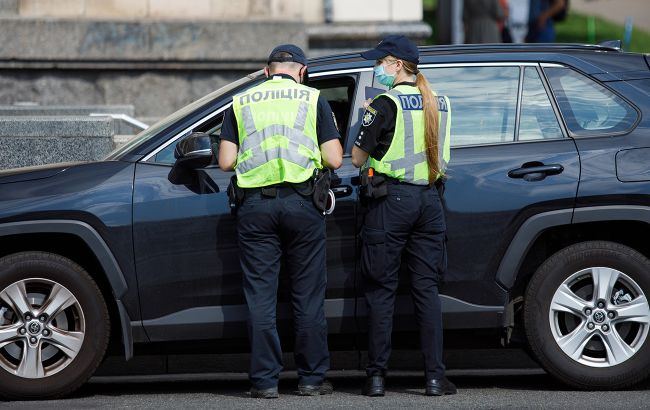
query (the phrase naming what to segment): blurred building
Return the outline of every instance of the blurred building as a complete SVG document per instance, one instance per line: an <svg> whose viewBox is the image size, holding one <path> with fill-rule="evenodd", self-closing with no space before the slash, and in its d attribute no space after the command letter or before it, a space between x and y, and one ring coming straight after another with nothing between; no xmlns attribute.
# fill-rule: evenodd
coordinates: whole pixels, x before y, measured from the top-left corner
<svg viewBox="0 0 650 410"><path fill-rule="evenodd" d="M422 22L422 0L376 0L372 2L357 0L38 0L0 0L0 105L31 102L43 105L54 104L71 105L134 104L138 118L151 119L163 116L233 80L262 67L269 51L277 44L291 42L302 46L312 56L344 51L357 50L371 46L387 33L402 33L416 40L430 36L430 27Z"/></svg>

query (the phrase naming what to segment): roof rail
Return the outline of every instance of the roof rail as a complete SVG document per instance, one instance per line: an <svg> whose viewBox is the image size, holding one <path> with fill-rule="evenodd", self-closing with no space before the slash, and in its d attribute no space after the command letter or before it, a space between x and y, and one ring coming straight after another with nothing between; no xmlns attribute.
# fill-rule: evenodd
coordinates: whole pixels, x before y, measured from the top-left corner
<svg viewBox="0 0 650 410"><path fill-rule="evenodd" d="M506 43L482 44L433 45L419 47L420 53L432 54L438 52L442 53L475 52L515 52L538 51L547 50L545 51L587 50L612 51L621 52L620 42L608 41L598 44L558 43ZM343 60L353 58L360 58L359 52L348 52L335 55L324 56L309 59L310 63L317 65L326 61Z"/></svg>
<svg viewBox="0 0 650 410"><path fill-rule="evenodd" d="M515 50L519 51L528 49L529 50L549 49L550 50L603 50L620 51L620 47L616 48L614 43L605 42L597 45L591 44L565 43L521 43L517 44L509 43L481 44L438 45L420 47L420 51L450 51L454 50L463 51L469 50L500 51Z"/></svg>
<svg viewBox="0 0 650 410"><path fill-rule="evenodd" d="M620 40L604 40L606 41L599 42L598 45L599 46L612 48L620 50L622 47L622 41Z"/></svg>

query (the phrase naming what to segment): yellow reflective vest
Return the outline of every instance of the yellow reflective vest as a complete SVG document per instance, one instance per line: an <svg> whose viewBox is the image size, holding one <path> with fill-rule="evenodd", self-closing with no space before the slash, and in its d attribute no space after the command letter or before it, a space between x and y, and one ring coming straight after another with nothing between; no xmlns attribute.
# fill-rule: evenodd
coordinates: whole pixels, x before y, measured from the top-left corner
<svg viewBox="0 0 650 410"><path fill-rule="evenodd" d="M262 187L286 182L293 183L303 182L312 177L315 168L322 168L320 151L318 143L316 126L319 91L315 89L296 83L292 80L276 76L255 87L233 97L233 109L238 125L239 149L235 168L238 186L245 188Z"/></svg>
<svg viewBox="0 0 650 410"><path fill-rule="evenodd" d="M429 185L428 175L429 171L425 150L424 125L424 114L422 108L422 95L417 87L406 85L399 85L394 88L376 97L385 96L393 100L397 108L395 129L393 138L390 146L383 158L379 160L369 157L367 166L374 168L378 172L401 181L419 185ZM435 98L438 102L439 120L439 137L438 156L440 161L438 179L444 174L450 155L451 108L448 98L444 96L438 96L434 94Z"/></svg>

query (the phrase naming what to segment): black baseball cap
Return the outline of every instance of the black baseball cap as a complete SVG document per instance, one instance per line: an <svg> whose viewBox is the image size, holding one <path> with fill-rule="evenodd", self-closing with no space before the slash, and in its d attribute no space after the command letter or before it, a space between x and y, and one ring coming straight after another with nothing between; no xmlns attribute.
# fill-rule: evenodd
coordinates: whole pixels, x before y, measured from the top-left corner
<svg viewBox="0 0 650 410"><path fill-rule="evenodd" d="M382 40L375 48L361 53L361 55L364 59L371 60L377 60L385 57L389 55L396 57L396 58L417 64L419 63L419 52L416 44L403 35L389 35Z"/></svg>
<svg viewBox="0 0 650 410"><path fill-rule="evenodd" d="M278 62L296 62L306 66L307 64L307 59L302 49L296 45L290 44L283 44L285 45L280 45L274 48L270 54L267 63ZM290 53L291 57L274 57L274 55L281 52Z"/></svg>

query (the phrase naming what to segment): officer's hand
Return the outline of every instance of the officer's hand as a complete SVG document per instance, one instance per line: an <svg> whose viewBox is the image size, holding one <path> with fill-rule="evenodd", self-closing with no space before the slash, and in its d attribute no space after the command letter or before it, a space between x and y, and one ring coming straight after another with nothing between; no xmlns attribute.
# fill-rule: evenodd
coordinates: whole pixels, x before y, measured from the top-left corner
<svg viewBox="0 0 650 410"><path fill-rule="evenodd" d="M370 99L369 97L368 99L364 101L363 105L364 109L367 109L370 104L372 101L371 97Z"/></svg>

